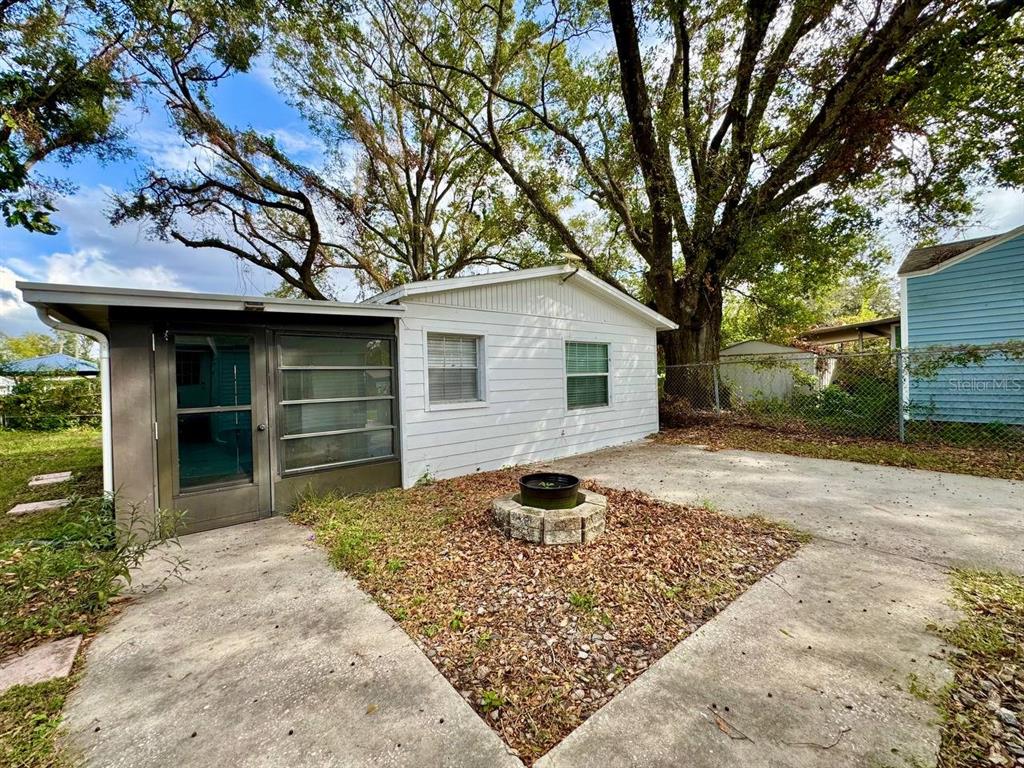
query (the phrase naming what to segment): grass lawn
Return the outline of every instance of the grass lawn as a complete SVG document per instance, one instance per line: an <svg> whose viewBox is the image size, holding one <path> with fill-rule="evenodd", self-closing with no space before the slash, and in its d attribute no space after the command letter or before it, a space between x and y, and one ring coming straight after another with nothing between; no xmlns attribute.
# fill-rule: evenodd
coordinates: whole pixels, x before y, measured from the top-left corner
<svg viewBox="0 0 1024 768"><path fill-rule="evenodd" d="M972 768L976 766L1017 766L1024 755L1024 604L1024 581L1019 576L971 571L957 571L953 576L955 603L964 616L958 624L938 631L954 649L950 656L954 677L952 684L939 693L937 704L944 715L938 768Z"/></svg>
<svg viewBox="0 0 1024 768"><path fill-rule="evenodd" d="M88 524L101 509L97 498L102 492L100 434L95 430L79 429L62 432L43 433L0 431L0 634L0 660L44 640L94 631L101 619L109 591L109 580L99 565L103 555L76 544L95 535L95 528ZM32 686L17 686L0 696L0 765L28 768L65 765L53 742L64 700L73 685L73 678ZM73 505L61 510L11 518L2 513L18 502L70 497ZM26 482L32 475L72 469L75 478L68 483L29 489ZM38 543L47 539L65 542L56 547Z"/></svg>
<svg viewBox="0 0 1024 768"><path fill-rule="evenodd" d="M586 486L609 497L606 534L586 547L541 547L505 538L491 521L490 501L515 489L519 471L508 470L437 482L409 490L393 490L360 497L318 496L302 500L292 518L313 527L316 539L327 548L334 563L356 577L363 588L414 638L438 669L520 756L530 763L552 747L660 657L797 549L801 536L760 518L737 519L702 508L686 508L657 501L638 493Z"/></svg>
<svg viewBox="0 0 1024 768"><path fill-rule="evenodd" d="M706 445L710 450L735 449L781 453L790 455L851 461L857 462L1009 479L1024 480L1024 453L994 448L913 445L881 440L778 431L764 427L719 424L664 429L656 439L665 443Z"/></svg>

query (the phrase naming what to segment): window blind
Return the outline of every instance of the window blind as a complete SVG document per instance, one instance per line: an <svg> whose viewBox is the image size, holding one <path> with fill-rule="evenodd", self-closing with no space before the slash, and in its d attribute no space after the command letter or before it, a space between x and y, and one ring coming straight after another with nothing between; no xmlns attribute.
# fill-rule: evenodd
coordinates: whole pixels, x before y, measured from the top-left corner
<svg viewBox="0 0 1024 768"><path fill-rule="evenodd" d="M429 333L427 339L427 355L429 390L429 402L436 404L471 402L481 400L478 356L479 352L479 337L463 335Z"/></svg>
<svg viewBox="0 0 1024 768"><path fill-rule="evenodd" d="M566 342L565 351L567 386L567 408L572 409L605 406L609 404L608 380L608 345L603 343L577 342Z"/></svg>

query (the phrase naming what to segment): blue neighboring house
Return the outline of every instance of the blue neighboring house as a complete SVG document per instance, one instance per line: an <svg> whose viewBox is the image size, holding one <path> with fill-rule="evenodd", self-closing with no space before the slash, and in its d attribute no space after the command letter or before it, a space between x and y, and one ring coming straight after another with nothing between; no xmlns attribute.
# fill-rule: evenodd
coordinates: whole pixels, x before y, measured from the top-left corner
<svg viewBox="0 0 1024 768"><path fill-rule="evenodd" d="M1024 226L1003 234L920 248L909 251L899 269L901 288L901 339L913 362L922 358L922 348L970 345L994 345L1014 341L1024 343ZM904 383L904 393L909 399L909 417L941 421L1024 425L1024 360L996 354L980 365L946 367L933 377L925 378L910 373Z"/></svg>
<svg viewBox="0 0 1024 768"><path fill-rule="evenodd" d="M31 375L54 376L98 376L99 372L97 365L89 361L77 358L61 353L46 355L9 362L0 366L4 374L15 377Z"/></svg>

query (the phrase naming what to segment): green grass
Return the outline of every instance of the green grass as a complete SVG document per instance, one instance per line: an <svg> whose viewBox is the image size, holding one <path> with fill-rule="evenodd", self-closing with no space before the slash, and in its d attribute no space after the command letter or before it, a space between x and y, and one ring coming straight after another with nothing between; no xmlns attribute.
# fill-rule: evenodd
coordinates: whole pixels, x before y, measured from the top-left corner
<svg viewBox="0 0 1024 768"><path fill-rule="evenodd" d="M94 429L75 429L59 432L31 432L0 430L0 513L19 503L74 496L93 497L102 494L101 445L99 431ZM17 541L58 537L68 522L76 518L75 509L65 509L13 518L0 514L0 545ZM75 473L71 482L33 488L27 488L28 479L34 475L69 470Z"/></svg>
<svg viewBox="0 0 1024 768"><path fill-rule="evenodd" d="M100 432L88 428L60 432L0 431L0 640L0 659L41 640L95 631L111 592L110 569L97 568L97 554L93 549L105 514L97 497L102 493ZM55 743L65 698L75 684L71 678L30 686L16 686L0 696L0 765L24 768L57 768L69 764ZM9 519L4 512L16 503L63 497L72 498L72 504L64 509ZM67 470L75 472L73 481L29 490L27 482L32 475ZM40 545L39 541L63 541L63 546Z"/></svg>
<svg viewBox="0 0 1024 768"><path fill-rule="evenodd" d="M962 618L956 625L936 630L956 650L949 656L954 675L952 683L937 694L943 725L937 768L966 768L997 763L989 761L993 753L1002 756L1006 767L1015 763L993 725L994 716L987 706L990 695L999 698L1001 705L1020 713L1024 688L1024 580L1018 575L963 570L954 572L952 579L955 606L961 611Z"/></svg>
<svg viewBox="0 0 1024 768"><path fill-rule="evenodd" d="M395 577L407 568L409 562L402 555L417 548L425 540L436 534L452 517L451 510L443 507L436 486L417 486L413 491L393 489L362 496L348 496L332 493L306 497L300 500L291 516L294 521L314 527L317 540L327 548L332 562L336 567L356 573L382 572ZM373 552L385 550L399 553L378 562L373 556Z"/></svg>

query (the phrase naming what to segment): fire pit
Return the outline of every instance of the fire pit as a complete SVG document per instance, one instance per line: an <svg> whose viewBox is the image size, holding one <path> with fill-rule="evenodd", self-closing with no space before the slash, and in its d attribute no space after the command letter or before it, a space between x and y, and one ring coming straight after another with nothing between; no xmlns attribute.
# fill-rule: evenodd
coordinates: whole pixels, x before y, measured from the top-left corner
<svg viewBox="0 0 1024 768"><path fill-rule="evenodd" d="M492 511L496 523L506 536L543 545L574 544L587 544L604 532L607 501L604 496L579 487L579 479L570 475L555 473L533 473L520 478L520 493L499 498L492 502Z"/></svg>

